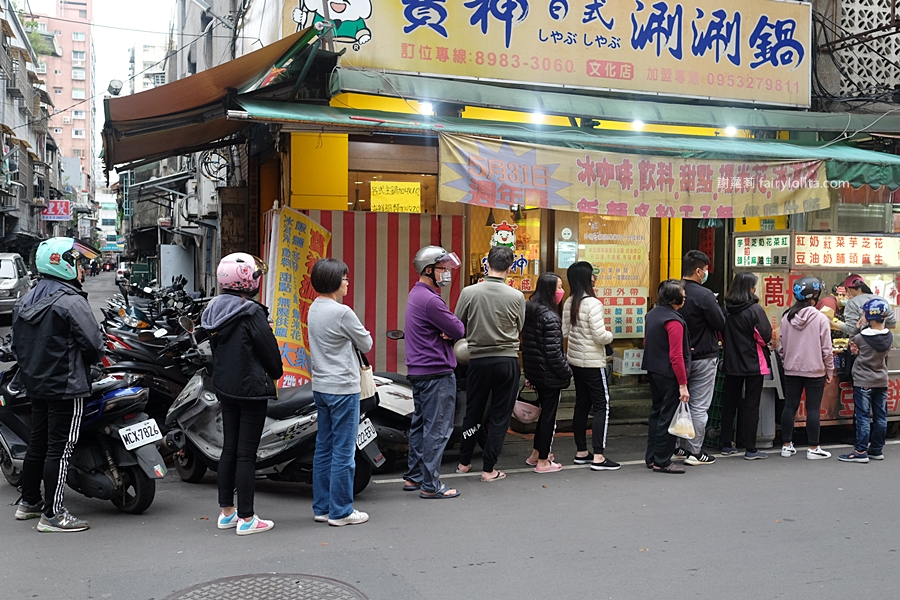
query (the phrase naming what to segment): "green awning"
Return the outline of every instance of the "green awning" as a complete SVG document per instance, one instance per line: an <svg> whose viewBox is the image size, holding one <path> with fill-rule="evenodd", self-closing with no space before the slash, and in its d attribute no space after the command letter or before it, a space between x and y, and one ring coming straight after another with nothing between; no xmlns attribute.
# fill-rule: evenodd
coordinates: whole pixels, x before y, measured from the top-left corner
<svg viewBox="0 0 900 600"><path fill-rule="evenodd" d="M508 87L483 83L410 75L385 73L362 69L337 69L332 76L330 86L332 94L350 92L439 103L443 103L571 117L586 117L605 121L631 122L637 120L647 123L666 125L726 128L731 125L736 129L852 133L860 131L867 133L900 133L900 113L884 114L827 113L798 110L745 108L684 104L589 96L572 91L558 92Z"/></svg>
<svg viewBox="0 0 900 600"><path fill-rule="evenodd" d="M286 124L289 129L297 131L333 131L369 133L436 135L443 132L485 136L530 143L589 149L699 158L738 160L825 160L828 180L845 180L855 187L866 184L876 188L884 186L894 189L900 187L900 156L865 150L844 144L803 144L784 141L617 132L441 117L424 117L398 113L338 108L326 106L257 100L239 97L236 103L244 109L228 111L228 119Z"/></svg>

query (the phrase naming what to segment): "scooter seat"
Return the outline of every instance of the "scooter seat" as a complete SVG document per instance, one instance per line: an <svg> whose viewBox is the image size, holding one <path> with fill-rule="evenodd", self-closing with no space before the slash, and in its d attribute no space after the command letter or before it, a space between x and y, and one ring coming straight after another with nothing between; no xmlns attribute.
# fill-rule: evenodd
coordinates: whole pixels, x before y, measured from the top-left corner
<svg viewBox="0 0 900 600"><path fill-rule="evenodd" d="M267 416L278 421L298 414L307 408L313 406L314 400L311 382L300 386L289 388L281 388L276 399L269 401L267 407Z"/></svg>

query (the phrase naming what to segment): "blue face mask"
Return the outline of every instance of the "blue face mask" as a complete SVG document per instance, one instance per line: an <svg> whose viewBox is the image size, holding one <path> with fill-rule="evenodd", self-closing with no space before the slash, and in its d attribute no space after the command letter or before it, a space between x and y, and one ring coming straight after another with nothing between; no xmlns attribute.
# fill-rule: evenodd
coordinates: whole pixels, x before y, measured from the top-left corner
<svg viewBox="0 0 900 600"><path fill-rule="evenodd" d="M700 283L702 284L700 285L705 284L708 279L709 273L708 269L707 271L704 271L704 273L702 277Z"/></svg>

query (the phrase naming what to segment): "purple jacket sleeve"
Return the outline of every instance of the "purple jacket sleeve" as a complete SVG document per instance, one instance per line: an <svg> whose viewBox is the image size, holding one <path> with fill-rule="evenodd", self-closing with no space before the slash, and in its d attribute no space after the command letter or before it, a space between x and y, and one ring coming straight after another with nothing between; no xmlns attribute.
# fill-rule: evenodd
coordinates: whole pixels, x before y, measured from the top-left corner
<svg viewBox="0 0 900 600"><path fill-rule="evenodd" d="M465 337L465 327L461 320L456 317L449 309L440 296L436 296L428 300L426 307L426 315L429 321L443 333L453 340L457 340Z"/></svg>

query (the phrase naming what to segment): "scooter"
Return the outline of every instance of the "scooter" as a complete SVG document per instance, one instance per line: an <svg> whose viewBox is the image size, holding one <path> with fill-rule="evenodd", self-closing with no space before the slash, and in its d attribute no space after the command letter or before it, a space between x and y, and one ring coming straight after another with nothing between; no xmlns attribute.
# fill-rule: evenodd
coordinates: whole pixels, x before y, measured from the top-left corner
<svg viewBox="0 0 900 600"><path fill-rule="evenodd" d="M379 406L372 410L368 414L377 432L377 441L385 456L385 464L374 472L380 474L389 472L396 462L407 455L409 444L409 431L414 410L414 403L411 385L406 377L397 373L377 372L373 374L380 401ZM458 363L456 371L457 389L453 431L448 447L458 444L462 437L462 425L466 410L466 373L468 358L468 352L463 340L459 340L454 347ZM403 330L391 330L385 335L396 342L405 338ZM482 448L485 442L486 428L480 427L476 433L478 443Z"/></svg>
<svg viewBox="0 0 900 600"><path fill-rule="evenodd" d="M85 402L80 438L71 457L66 482L71 488L89 498L109 500L122 512L140 515L151 506L155 495L155 480L164 478L167 471L156 444L162 437L157 423L142 412L148 401L148 390L134 386L134 379L106 377L92 383L92 394ZM0 470L10 484L16 487L21 485L23 463L30 439L31 425L31 405L22 386L17 380L18 365L0 375L0 393L3 406L0 410ZM183 444L183 439L174 433L165 439L174 451ZM5 348L0 350L3 362L12 359Z"/></svg>
<svg viewBox="0 0 900 600"><path fill-rule="evenodd" d="M256 471L258 476L264 476L276 481L311 483L317 426L317 412L310 383L302 386L279 390L277 399L268 403L266 421L257 454ZM217 471L223 444L221 409L212 385L210 361L195 348L184 354L183 360L194 360L203 365L194 375L170 408L166 421L169 435L183 436L186 444L174 454L176 469L183 481L198 483L209 469ZM365 414L377 406L378 395L361 403L355 464L354 495L362 492L370 483L373 468L382 466L385 460L376 442L376 430ZM183 316L179 322L185 330L194 336L194 323Z"/></svg>

